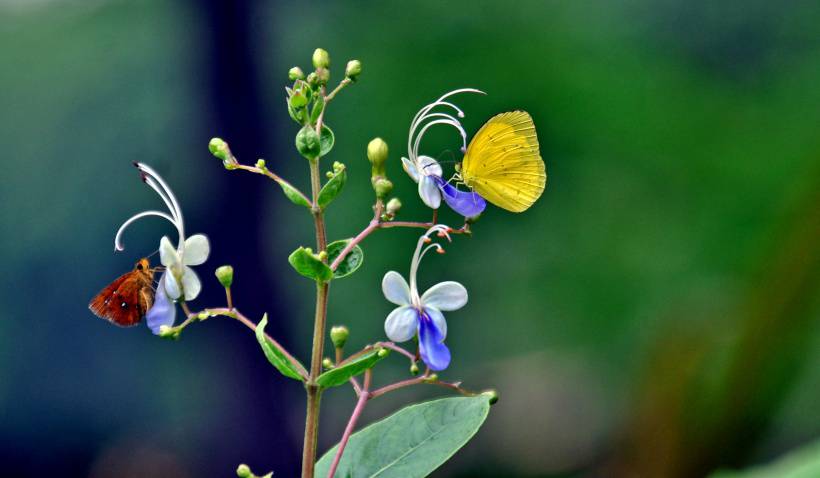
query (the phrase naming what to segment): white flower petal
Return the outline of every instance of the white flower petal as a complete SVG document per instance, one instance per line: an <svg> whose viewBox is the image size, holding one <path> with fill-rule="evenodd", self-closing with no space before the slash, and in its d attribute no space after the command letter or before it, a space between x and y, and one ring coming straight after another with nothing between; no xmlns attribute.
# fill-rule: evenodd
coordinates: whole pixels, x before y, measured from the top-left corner
<svg viewBox="0 0 820 478"><path fill-rule="evenodd" d="M389 301L400 306L405 306L411 303L410 289L405 279L398 273L394 271L390 271L385 274L382 283L382 288L385 298Z"/></svg>
<svg viewBox="0 0 820 478"><path fill-rule="evenodd" d="M422 155L418 157L419 168L422 175L432 175L440 177L444 176L443 175L443 171L439 163L431 157Z"/></svg>
<svg viewBox="0 0 820 478"><path fill-rule="evenodd" d="M184 243L183 264L191 266L203 264L207 259L210 251L210 247L208 239L204 234L197 234L187 238Z"/></svg>
<svg viewBox="0 0 820 478"><path fill-rule="evenodd" d="M160 242L159 251L161 264L168 268L177 267L180 263L180 258L178 252L167 236L163 236Z"/></svg>
<svg viewBox="0 0 820 478"><path fill-rule="evenodd" d="M404 342L413 338L417 332L418 324L418 312L413 307L407 306L395 308L388 316L385 322L385 332L388 338L395 342Z"/></svg>
<svg viewBox="0 0 820 478"><path fill-rule="evenodd" d="M198 277L192 268L186 266L182 277L183 293L184 291L185 300L188 301L195 299L199 294L201 290L201 283Z"/></svg>
<svg viewBox="0 0 820 478"><path fill-rule="evenodd" d="M165 290L167 294L171 299L176 300L180 298L181 292L179 284L173 273L166 273L162 276L165 278Z"/></svg>
<svg viewBox="0 0 820 478"><path fill-rule="evenodd" d="M468 299L468 293L466 289L462 284L452 281L445 281L437 284L428 289L421 297L421 302L425 307L429 306L444 311L450 311L459 309L467 303Z"/></svg>
<svg viewBox="0 0 820 478"><path fill-rule="evenodd" d="M418 183L419 179L419 174L417 169L414 163L410 160L404 157L401 158L402 162L403 168L407 173L413 180L414 182Z"/></svg>
<svg viewBox="0 0 820 478"><path fill-rule="evenodd" d="M438 209L441 202L441 193L434 179L428 176L421 176L419 183L419 194L423 202L429 207L433 209Z"/></svg>
<svg viewBox="0 0 820 478"><path fill-rule="evenodd" d="M438 309L429 306L425 306L424 309L425 313L430 317L434 324L441 334L441 340L444 340L446 338L447 330L447 324L445 319L442 313Z"/></svg>

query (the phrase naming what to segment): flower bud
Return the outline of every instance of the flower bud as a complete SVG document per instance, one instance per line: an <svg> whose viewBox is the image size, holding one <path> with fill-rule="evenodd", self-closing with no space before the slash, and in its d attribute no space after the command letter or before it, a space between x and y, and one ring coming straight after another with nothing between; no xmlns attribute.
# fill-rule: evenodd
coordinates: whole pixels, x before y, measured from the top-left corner
<svg viewBox="0 0 820 478"><path fill-rule="evenodd" d="M290 96L289 101L291 107L295 109L302 108L306 106L308 102L307 98L301 91L297 90Z"/></svg>
<svg viewBox="0 0 820 478"><path fill-rule="evenodd" d="M309 85L313 87L315 87L318 83L318 77L316 73L312 72L307 76L306 80Z"/></svg>
<svg viewBox="0 0 820 478"><path fill-rule="evenodd" d="M313 65L316 69L323 68L328 68L330 65L330 60L329 55L327 51L321 48L317 48L314 52L312 58Z"/></svg>
<svg viewBox="0 0 820 478"><path fill-rule="evenodd" d="M377 137L370 141L367 147L367 156L372 165L375 171L378 167L383 173L377 175L384 175L383 172L383 166L388 156L388 144L380 138Z"/></svg>
<svg viewBox="0 0 820 478"><path fill-rule="evenodd" d="M393 188L393 184L389 179L379 177L373 182L373 186L375 191L378 198L382 199L388 195L389 195Z"/></svg>
<svg viewBox="0 0 820 478"><path fill-rule="evenodd" d="M252 478L253 475L248 465L244 464L240 464L237 468L236 473L239 478Z"/></svg>
<svg viewBox="0 0 820 478"><path fill-rule="evenodd" d="M345 72L345 76L353 81L357 79L360 74L362 70L362 63L358 60L350 60L346 66Z"/></svg>
<svg viewBox="0 0 820 478"><path fill-rule="evenodd" d="M232 168L237 162L235 158L232 154L227 143L220 138L215 137L210 140L208 147L211 154L223 161L223 165L227 168Z"/></svg>
<svg viewBox="0 0 820 478"><path fill-rule="evenodd" d="M344 347L349 336L349 330L344 326L335 326L331 328L330 334L331 340L335 348L339 349Z"/></svg>
<svg viewBox="0 0 820 478"><path fill-rule="evenodd" d="M224 265L219 267L215 270L215 275L222 286L226 288L230 288L232 284L234 271L232 266L228 265Z"/></svg>
<svg viewBox="0 0 820 478"><path fill-rule="evenodd" d="M334 365L331 359L326 357L326 358L323 359L322 364L323 368L328 370L334 367Z"/></svg>
<svg viewBox="0 0 820 478"><path fill-rule="evenodd" d="M304 79L304 74L302 70L298 66L294 66L289 70L288 75L289 79L293 81L298 80Z"/></svg>
<svg viewBox="0 0 820 478"><path fill-rule="evenodd" d="M385 210L387 214L391 216L395 216L400 210L402 206L400 199L395 197L389 200L386 205L386 209Z"/></svg>
<svg viewBox="0 0 820 478"><path fill-rule="evenodd" d="M434 383L434 382L438 381L438 375L434 373L426 377L424 377L424 382L427 383Z"/></svg>
<svg viewBox="0 0 820 478"><path fill-rule="evenodd" d="M330 73L328 69L324 68L321 68L316 70L317 79L317 83L321 86L326 85L330 78Z"/></svg>
<svg viewBox="0 0 820 478"><path fill-rule="evenodd" d="M262 170L265 170L266 168L266 160L259 158L255 164L256 167Z"/></svg>
<svg viewBox="0 0 820 478"><path fill-rule="evenodd" d="M179 335L179 329L171 326L165 325L161 325L159 329L159 333L158 335L162 338L170 339L174 340L178 339Z"/></svg>
<svg viewBox="0 0 820 478"><path fill-rule="evenodd" d="M415 376L418 375L419 371L419 368L417 364L415 363L413 363L410 368L410 373Z"/></svg>

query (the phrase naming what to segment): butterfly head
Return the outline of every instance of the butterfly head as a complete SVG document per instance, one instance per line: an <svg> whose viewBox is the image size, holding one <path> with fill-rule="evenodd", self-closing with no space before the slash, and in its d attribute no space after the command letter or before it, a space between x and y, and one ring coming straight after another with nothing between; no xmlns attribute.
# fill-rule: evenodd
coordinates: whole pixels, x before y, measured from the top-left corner
<svg viewBox="0 0 820 478"><path fill-rule="evenodd" d="M148 259L146 258L142 258L136 262L135 266L135 270L142 271L146 271L150 270L150 263Z"/></svg>

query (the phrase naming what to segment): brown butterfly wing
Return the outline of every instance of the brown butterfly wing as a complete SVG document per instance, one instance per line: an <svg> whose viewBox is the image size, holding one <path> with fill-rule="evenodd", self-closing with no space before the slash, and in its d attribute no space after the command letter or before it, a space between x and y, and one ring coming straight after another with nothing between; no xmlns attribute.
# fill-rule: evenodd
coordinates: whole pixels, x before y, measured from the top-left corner
<svg viewBox="0 0 820 478"><path fill-rule="evenodd" d="M151 286L151 273L140 270L135 270L122 275L116 279L90 301L89 308L94 314L117 325L125 327L133 326L139 323L152 304L154 292Z"/></svg>

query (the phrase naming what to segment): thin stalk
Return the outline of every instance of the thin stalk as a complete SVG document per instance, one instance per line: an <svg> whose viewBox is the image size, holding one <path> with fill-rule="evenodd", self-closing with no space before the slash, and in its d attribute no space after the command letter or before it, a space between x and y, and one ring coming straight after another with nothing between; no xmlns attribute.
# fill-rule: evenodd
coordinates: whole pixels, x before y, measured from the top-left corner
<svg viewBox="0 0 820 478"><path fill-rule="evenodd" d="M367 370L365 373L364 389L359 394L359 398L352 414L346 427L329 470L328 478L333 478L337 469L345 448L360 416L369 398L369 394L368 390L370 385L371 370Z"/></svg>

